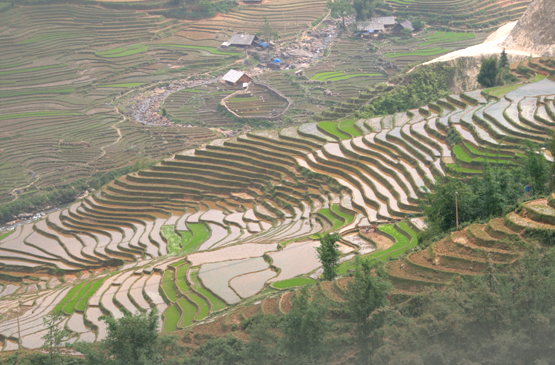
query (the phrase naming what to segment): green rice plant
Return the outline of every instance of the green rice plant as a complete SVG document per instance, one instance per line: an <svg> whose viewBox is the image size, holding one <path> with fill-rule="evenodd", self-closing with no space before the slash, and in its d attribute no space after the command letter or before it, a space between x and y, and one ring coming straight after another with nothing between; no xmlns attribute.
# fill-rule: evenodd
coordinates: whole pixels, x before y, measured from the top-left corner
<svg viewBox="0 0 555 365"><path fill-rule="evenodd" d="M353 222L355 216L344 212L339 209L339 204L333 204L331 207L332 211L343 218L345 221L344 225L348 225Z"/></svg>
<svg viewBox="0 0 555 365"><path fill-rule="evenodd" d="M83 296L88 293L93 284L93 282L89 282L84 285L81 288L71 300L64 306L62 310L66 313L68 314L72 314Z"/></svg>
<svg viewBox="0 0 555 365"><path fill-rule="evenodd" d="M339 71L335 71L337 72L323 72L315 74L316 75L312 77L312 80L318 81L316 80L322 81L326 81L321 79L324 79L322 78L337 76L343 75L343 72Z"/></svg>
<svg viewBox="0 0 555 365"><path fill-rule="evenodd" d="M164 315L165 319L164 326L164 332L174 332L177 328L177 326L181 316L180 310L178 309L177 304L174 304L168 308L165 312Z"/></svg>
<svg viewBox="0 0 555 365"><path fill-rule="evenodd" d="M61 313L61 312L66 305L81 289L84 285L86 283L82 283L77 285L70 289L70 290L66 295L55 307L53 311L55 313Z"/></svg>
<svg viewBox="0 0 555 365"><path fill-rule="evenodd" d="M198 308L191 302L185 298L181 298L177 303L182 311L183 315L179 323L179 328L184 328L193 324L198 312Z"/></svg>
<svg viewBox="0 0 555 365"><path fill-rule="evenodd" d="M460 165L454 164L449 164L448 166L454 170L458 172L465 173L473 173L480 174L481 172L481 170L474 169L462 167Z"/></svg>
<svg viewBox="0 0 555 365"><path fill-rule="evenodd" d="M207 226L203 223L189 223L188 226L192 233L192 238L186 245L182 245L183 249L181 253L182 255L186 255L196 251L210 236L210 231Z"/></svg>
<svg viewBox="0 0 555 365"><path fill-rule="evenodd" d="M173 225L167 225L162 228L162 232L164 236L167 240L168 248L169 252L173 254L178 254L181 250L181 238L176 232Z"/></svg>
<svg viewBox="0 0 555 365"><path fill-rule="evenodd" d="M412 52L390 53L386 53L385 56L389 58L407 57L412 56L426 56L437 55L448 52L448 50L443 48L429 48L431 49L417 50Z"/></svg>
<svg viewBox="0 0 555 365"><path fill-rule="evenodd" d="M338 137L343 140L349 139L352 137L339 130L338 127L339 123L337 122L320 122L318 125L323 129L332 134Z"/></svg>
<svg viewBox="0 0 555 365"><path fill-rule="evenodd" d="M221 55L239 55L242 53L236 53L219 51L217 48L213 47L201 46L183 45L165 44L161 44L160 47L173 47L189 49L204 50L214 54Z"/></svg>
<svg viewBox="0 0 555 365"><path fill-rule="evenodd" d="M51 65L36 67L31 68L14 70L10 71L0 71L0 75L12 74L19 73L23 73L30 72L39 71L47 69L56 68L66 66L66 64L54 64L56 65Z"/></svg>
<svg viewBox="0 0 555 365"><path fill-rule="evenodd" d="M460 145L456 145L454 148L454 152L458 159L464 162L471 163L473 159L472 158Z"/></svg>
<svg viewBox="0 0 555 365"><path fill-rule="evenodd" d="M327 78L326 81L339 81L346 80L357 77L366 77L379 76L383 76L382 74L376 73L369 73L365 74L361 73L362 74L355 74L340 76Z"/></svg>
<svg viewBox="0 0 555 365"><path fill-rule="evenodd" d="M164 275L162 284L163 286L164 291L170 301L175 302L177 301L177 295L175 286L174 281L174 274L173 270L166 270Z"/></svg>
<svg viewBox="0 0 555 365"><path fill-rule="evenodd" d="M104 85L98 87L111 88L129 88L143 85L146 83L137 82L135 83L128 83L116 84Z"/></svg>
<svg viewBox="0 0 555 365"><path fill-rule="evenodd" d="M81 115L81 113L70 112L58 111L44 111L40 112L31 112L11 114L4 115L0 115L0 120L10 119L25 118L37 117L60 116Z"/></svg>
<svg viewBox="0 0 555 365"><path fill-rule="evenodd" d="M76 306L75 309L82 311L86 309L89 299L98 291L104 282L107 278L107 277L100 279L93 282L93 283L85 295L81 298L79 302Z"/></svg>
<svg viewBox="0 0 555 365"><path fill-rule="evenodd" d="M12 231L8 231L8 232L1 235L0 236L0 240L1 240L7 237L15 232L15 230L10 230Z"/></svg>
<svg viewBox="0 0 555 365"><path fill-rule="evenodd" d="M199 310L196 320L201 320L205 318L209 315L210 311L210 307L208 303L202 298L200 296L193 292L189 292L187 295L191 301L192 301L198 306Z"/></svg>
<svg viewBox="0 0 555 365"><path fill-rule="evenodd" d="M429 39L425 42L418 45L421 46L429 45L437 43L458 42L470 39L476 38L476 33L448 32L438 32L427 38Z"/></svg>
<svg viewBox="0 0 555 365"><path fill-rule="evenodd" d="M190 264L186 264L178 267L176 274L176 281L175 279L176 284L181 290L183 293L187 293L190 291L190 287L188 282L187 279L187 272L190 266Z"/></svg>
<svg viewBox="0 0 555 365"><path fill-rule="evenodd" d="M259 101L260 99L261 98L254 96L256 97L242 97L232 98L228 99L228 102L231 103L237 103L253 101Z"/></svg>
<svg viewBox="0 0 555 365"><path fill-rule="evenodd" d="M412 241L396 229L393 224L379 226L379 230L387 233L394 237L396 241L393 246L383 251L376 251L364 256L364 259L371 260L371 261L376 260L384 261L390 258L397 258L408 250L416 246L418 242L416 237L416 233L405 224L399 226L413 237ZM353 267L354 263L352 260L339 265L337 272L339 274L344 274Z"/></svg>
<svg viewBox="0 0 555 365"><path fill-rule="evenodd" d="M35 90L31 91L19 92L0 94L0 98L4 97L8 97L25 96L39 94L66 94L71 93L76 89L72 88L67 88L69 89L49 90Z"/></svg>
<svg viewBox="0 0 555 365"><path fill-rule="evenodd" d="M344 222L338 219L331 213L330 208L323 208L317 212L321 214L328 218L333 224L332 229L331 227L330 231L334 231L342 227L344 223Z"/></svg>
<svg viewBox="0 0 555 365"><path fill-rule="evenodd" d="M301 277L299 278L294 278L276 282L273 283L272 286L278 289L285 289L294 287L303 286L308 284L312 284L316 282L315 280L310 278Z"/></svg>
<svg viewBox="0 0 555 365"><path fill-rule="evenodd" d="M100 57L111 58L123 57L136 54L145 52L148 50L148 46L142 46L144 47L133 49L129 49L123 52L114 54L106 54L102 55L98 53L96 54L102 56Z"/></svg>
<svg viewBox="0 0 555 365"><path fill-rule="evenodd" d="M214 294L205 288L198 277L198 269L191 271L192 284L195 290L202 294L211 302L213 311L218 311L227 307L227 305L224 301L220 299Z"/></svg>
<svg viewBox="0 0 555 365"><path fill-rule="evenodd" d="M355 128L355 123L358 121L354 120L346 120L348 121L344 121L339 124L339 129L350 134L351 136L356 137L363 135L360 131Z"/></svg>

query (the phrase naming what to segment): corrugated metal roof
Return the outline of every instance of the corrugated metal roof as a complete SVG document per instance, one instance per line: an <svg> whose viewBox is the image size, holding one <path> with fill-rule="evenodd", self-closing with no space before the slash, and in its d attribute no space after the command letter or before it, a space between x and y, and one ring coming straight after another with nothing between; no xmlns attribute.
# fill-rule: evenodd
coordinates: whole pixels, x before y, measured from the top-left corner
<svg viewBox="0 0 555 365"><path fill-rule="evenodd" d="M222 80L233 83L236 83L244 74L245 73L235 70L230 70L223 76Z"/></svg>
<svg viewBox="0 0 555 365"><path fill-rule="evenodd" d="M375 17L371 18L371 21L376 21L380 22L384 24L384 26L393 25L397 24L396 23L395 18L394 16L384 16L382 17Z"/></svg>
<svg viewBox="0 0 555 365"><path fill-rule="evenodd" d="M364 22L357 24L357 29L360 31L384 31L385 27L383 23L378 21L371 20L371 21Z"/></svg>
<svg viewBox="0 0 555 365"><path fill-rule="evenodd" d="M400 23L400 24L404 29L408 29L412 31L414 31L414 28L412 22L408 20L406 20Z"/></svg>
<svg viewBox="0 0 555 365"><path fill-rule="evenodd" d="M234 34L229 41L232 45L237 45L250 46L253 42L256 36L255 35L243 34Z"/></svg>

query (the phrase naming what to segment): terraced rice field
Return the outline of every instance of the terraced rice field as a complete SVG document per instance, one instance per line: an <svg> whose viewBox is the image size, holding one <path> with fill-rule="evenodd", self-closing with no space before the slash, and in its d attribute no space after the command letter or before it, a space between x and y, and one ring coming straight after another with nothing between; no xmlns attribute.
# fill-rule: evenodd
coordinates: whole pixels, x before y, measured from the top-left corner
<svg viewBox="0 0 555 365"><path fill-rule="evenodd" d="M98 319L104 312L116 317L157 308L164 314L164 332L199 324L247 298L274 295L277 290L313 282L307 277L318 278L320 263L315 252L319 241L310 238L325 232L343 232L345 247L340 272L351 270L355 250L365 258L384 261L399 258L417 245L416 228L405 223L382 224L374 237L356 229L381 221L420 216L418 200L436 177L457 168L480 171L482 158L517 163L524 139L544 142L555 121L555 82L544 79L509 92L505 98L487 100L479 91L450 96L424 116L416 111L366 120L335 123L337 135L314 123L270 131L258 131L210 143L194 150L185 150L159 162L151 168L123 176L90 195L31 224L22 225L0 240L0 271L4 284L0 293L1 308L9 311L14 303L25 302L33 316L23 318L22 340L25 347L39 347L43 316L55 310L70 315L75 337L99 340L106 335L105 324ZM402 267L399 260L389 265L398 291L413 293L428 285L446 285L450 273L477 274L485 267L480 247L492 245L494 235L520 235L524 229L555 229L553 200L527 203L521 211L509 214L502 224L490 228L474 225L433 246L430 250L408 254ZM496 240L492 258L500 268L516 256ZM464 142L453 150L447 144L447 129L451 124L461 132ZM0 334L16 338L13 319L0 322ZM289 297L282 296L278 308L288 308ZM428 276L433 267L441 276ZM415 266L427 268L410 271Z"/></svg>
<svg viewBox="0 0 555 365"><path fill-rule="evenodd" d="M426 20L427 23L435 25L444 25L460 29L489 29L497 27L509 21L518 19L524 12L531 0L500 1L476 0L477 1L461 0L386 0L386 3L390 5L394 10L394 14L399 17L412 16L419 16Z"/></svg>
<svg viewBox="0 0 555 365"><path fill-rule="evenodd" d="M155 127L134 123L118 114L113 100L121 93L140 86L175 78L180 72L191 76L233 63L242 52L220 52L213 46L191 44L191 40L173 35L187 25L177 21L133 11L120 11L76 5L48 5L16 6L0 13L2 36L0 40L0 96L2 103L0 114L0 137L2 144L0 155L0 205L23 196L32 196L44 189L100 177L110 171L133 165L134 161L156 159L187 148L194 147L218 135L206 128ZM179 67L168 68L168 63ZM23 187L18 193L13 190Z"/></svg>

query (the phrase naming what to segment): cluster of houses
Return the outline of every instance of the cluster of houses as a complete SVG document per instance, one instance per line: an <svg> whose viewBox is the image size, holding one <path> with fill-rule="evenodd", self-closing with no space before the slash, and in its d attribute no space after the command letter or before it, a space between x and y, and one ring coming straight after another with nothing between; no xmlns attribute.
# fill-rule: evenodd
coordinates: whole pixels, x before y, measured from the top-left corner
<svg viewBox="0 0 555 365"><path fill-rule="evenodd" d="M380 17L372 17L370 20L356 23L357 28L357 32L356 34L361 36L361 37L378 38L385 33L394 34L403 34L404 30L414 31L414 28L412 24L409 20L405 20L401 22L397 22L394 16L384 16Z"/></svg>

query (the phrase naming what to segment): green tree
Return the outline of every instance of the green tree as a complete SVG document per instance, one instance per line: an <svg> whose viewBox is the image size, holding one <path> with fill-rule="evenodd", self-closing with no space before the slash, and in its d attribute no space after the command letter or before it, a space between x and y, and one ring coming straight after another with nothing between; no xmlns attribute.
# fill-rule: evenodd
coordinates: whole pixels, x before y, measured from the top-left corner
<svg viewBox="0 0 555 365"><path fill-rule="evenodd" d="M533 192L536 194L541 194L545 192L547 187L547 183L549 178L549 169L545 158L541 149L536 145L529 141L526 141L527 146L526 159L526 165L525 167L533 186Z"/></svg>
<svg viewBox="0 0 555 365"><path fill-rule="evenodd" d="M412 21L413 26L415 31L417 32L421 30L425 27L425 23L424 21L420 19L415 19L417 20Z"/></svg>
<svg viewBox="0 0 555 365"><path fill-rule="evenodd" d="M365 20L372 17L374 11L379 0L354 0L353 5L356 15L356 20L359 21Z"/></svg>
<svg viewBox="0 0 555 365"><path fill-rule="evenodd" d="M95 365L102 364L125 365L130 364L139 365L166 364L176 355L177 343L174 336L159 336L159 315L156 309L147 313L143 313L116 319L109 317L101 318L108 324L108 333L106 338L97 346L85 343L80 343L76 345L77 350L85 354L88 364Z"/></svg>
<svg viewBox="0 0 555 365"><path fill-rule="evenodd" d="M329 323L324 319L327 313L328 309L315 298L310 302L307 287L303 287L297 294L293 302L292 310L284 316L283 321L279 327L283 335L281 346L290 361L291 364L313 364L318 363L317 359L322 358L326 353L324 346L323 347L325 336L329 329Z"/></svg>
<svg viewBox="0 0 555 365"><path fill-rule="evenodd" d="M342 18L342 27L345 28L346 26L345 22L345 18L355 13L355 9L354 9L352 0L339 0L331 1L333 0L328 0L327 7L330 11L331 16L334 18L338 18L338 17Z"/></svg>
<svg viewBox="0 0 555 365"><path fill-rule="evenodd" d="M356 269L354 279L348 285L345 297L346 301L345 305L345 309L350 319L355 325L355 338L359 348L360 353L359 360L361 364L368 364L369 357L374 350L380 347L383 336L381 330L385 322L387 312L378 310L388 304L387 294L392 290L392 285L384 279L385 273L382 266L373 266L366 260L362 260L357 257L355 265Z"/></svg>
<svg viewBox="0 0 555 365"><path fill-rule="evenodd" d="M497 83L497 78L499 71L497 58L491 56L491 58L483 60L480 71L478 75L478 82L484 87L494 87Z"/></svg>
<svg viewBox="0 0 555 365"><path fill-rule="evenodd" d="M331 234L328 233L319 239L321 244L318 248L317 246L317 251L319 259L323 266L324 271L323 274L323 278L326 280L333 280L337 276L336 271L336 267L341 253L338 249L337 241L338 241L342 238L338 233Z"/></svg>
<svg viewBox="0 0 555 365"><path fill-rule="evenodd" d="M549 192L555 192L555 163L551 163L551 165L549 175ZM551 155L555 157L555 131L551 129L550 133L550 137L547 144L547 148L551 154Z"/></svg>
<svg viewBox="0 0 555 365"><path fill-rule="evenodd" d="M63 341L69 339L69 332L63 329L62 325L63 315L59 313L52 313L43 318L43 324L47 331L45 335L41 339L45 340L42 348L46 349L48 352L50 364L57 364L60 356L59 349Z"/></svg>
<svg viewBox="0 0 555 365"><path fill-rule="evenodd" d="M504 48L501 55L499 62L499 66L500 68L504 68L509 66L508 57L505 48Z"/></svg>
<svg viewBox="0 0 555 365"><path fill-rule="evenodd" d="M270 42L278 38L278 33L271 25L267 17L265 15L263 18L264 22L261 26L257 35L267 42Z"/></svg>

